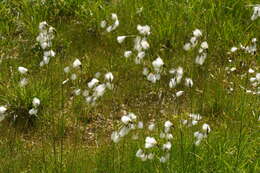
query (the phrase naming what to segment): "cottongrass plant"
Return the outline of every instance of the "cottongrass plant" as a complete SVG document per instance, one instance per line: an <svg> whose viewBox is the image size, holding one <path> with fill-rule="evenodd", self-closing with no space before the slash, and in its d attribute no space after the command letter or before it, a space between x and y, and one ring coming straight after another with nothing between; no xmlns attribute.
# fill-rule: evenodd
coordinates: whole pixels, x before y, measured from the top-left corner
<svg viewBox="0 0 260 173"><path fill-rule="evenodd" d="M22 66L18 67L18 69L19 73L23 76L21 80L20 79L20 84L18 84L22 87L25 87L28 83L28 78L24 76L26 76L27 75L28 69L24 67L20 67Z"/></svg>
<svg viewBox="0 0 260 173"><path fill-rule="evenodd" d="M184 44L183 49L186 51L188 51L194 48L198 45L199 41L202 36L202 31L198 29L196 29L193 31L193 35L190 40L190 41ZM207 57L207 51L209 47L207 41L203 41L203 43L202 41L198 50L198 55L196 56L195 63L199 65L203 65Z"/></svg>
<svg viewBox="0 0 260 173"><path fill-rule="evenodd" d="M49 64L50 59L53 57L55 57L56 53L52 50L52 40L53 40L55 36L55 32L56 32L54 27L48 25L46 21L44 21L39 24L39 30L40 32L36 39L36 40L40 45L43 51L43 58L40 64L41 67L45 65Z"/></svg>
<svg viewBox="0 0 260 173"><path fill-rule="evenodd" d="M118 17L116 13L112 13L111 16L112 24L109 25L107 21L105 20L101 21L100 26L102 28L106 30L106 32L111 32L117 29L118 28L120 23Z"/></svg>
<svg viewBox="0 0 260 173"><path fill-rule="evenodd" d="M253 13L251 17L251 19L252 21L257 20L260 16L260 5L259 4L255 4L257 5L253 6Z"/></svg>
<svg viewBox="0 0 260 173"><path fill-rule="evenodd" d="M134 155L142 161L147 161L156 159L162 163L166 163L170 158L172 147L174 144L174 136L175 130L173 129L174 125L170 120L164 121L163 130L155 131L156 125L154 122L148 124L147 129L142 121L139 121L137 116L133 113L129 112L129 113L125 112L121 119L120 127L118 131L114 131L111 135L111 140L115 143L119 143L124 138L127 140L135 140L136 142L144 140L144 144L139 147ZM194 145L199 146L203 140L207 138L211 130L210 126L206 123L202 123L201 130L193 132L195 138ZM201 114L194 114L190 114L188 119L181 120L181 126L175 126L176 128L180 128L183 126L193 129L199 125L202 118ZM128 137L132 134L132 138ZM142 138L139 137L142 136Z"/></svg>
<svg viewBox="0 0 260 173"><path fill-rule="evenodd" d="M5 112L6 114L7 108L4 106L0 106L0 122L4 120L6 115Z"/></svg>

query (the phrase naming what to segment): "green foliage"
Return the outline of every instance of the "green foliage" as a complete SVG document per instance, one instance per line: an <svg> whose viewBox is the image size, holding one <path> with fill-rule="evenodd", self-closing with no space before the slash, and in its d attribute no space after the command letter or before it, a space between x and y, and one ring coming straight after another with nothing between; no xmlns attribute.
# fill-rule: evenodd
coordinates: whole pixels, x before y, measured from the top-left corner
<svg viewBox="0 0 260 173"><path fill-rule="evenodd" d="M259 19L251 22L252 5L257 4L257 0L228 0L224 1L204 0L64 0L2 0L0 4L0 106L7 106L7 118L0 125L1 130L0 135L0 172L87 172L100 173L109 172L113 173L162 172L220 172L260 172L259 129L260 100L258 95L247 94L244 88L255 89L250 86L248 69L252 68L259 73L259 50L253 56L240 50L231 55L227 53L232 46L250 45L252 37L258 38L257 47L259 49ZM174 122L174 136L170 160L164 164L160 163L157 158L151 161L143 162L135 156L137 150L143 146L145 136L150 135L146 130L137 141L130 140L131 136L127 136L118 144L112 144L110 137L111 131L116 129L123 110L135 112L145 124L152 119L161 125L166 119ZM139 34L136 28L138 24L151 26L151 34L148 38L150 46L144 61L147 67L152 68L151 61L160 56L165 64L163 74L167 73L172 68L183 67L185 77L191 77L195 85L190 89L180 85L174 89L169 88L169 76L163 76L157 84L150 84L142 74L143 66L134 64L133 56L127 59L123 57L123 51L133 49L133 39L127 39L121 45L116 42L116 36ZM74 89L84 89L97 72L104 74L110 71L114 74L114 89L103 96L95 106L88 105L83 96L75 96ZM44 20L56 29L56 33L52 48L58 54L50 60L49 66L39 67L43 54L36 40L39 30L38 24ZM201 113L204 121L210 124L212 131L206 140L199 146L195 146L193 134L196 128L184 128L178 124L188 113ZM198 48L187 52L183 50L183 45L192 37L192 31L198 27L203 33L201 40L205 40L209 43L208 56L203 66L199 66L194 63ZM112 13L116 13L120 22L119 28L109 33L100 27L100 21L105 20L110 21ZM62 84L72 73L64 74L63 68L71 65L77 57L82 63L82 67L73 71L78 76L77 80ZM23 76L16 71L20 65L29 68L27 76L29 83L25 88L18 85ZM32 106L32 100L35 96L41 100L38 116L32 116L28 113ZM176 100L172 95L182 89L185 94ZM226 68L236 67L235 72L229 73ZM158 137L161 131L156 131L153 135Z"/></svg>

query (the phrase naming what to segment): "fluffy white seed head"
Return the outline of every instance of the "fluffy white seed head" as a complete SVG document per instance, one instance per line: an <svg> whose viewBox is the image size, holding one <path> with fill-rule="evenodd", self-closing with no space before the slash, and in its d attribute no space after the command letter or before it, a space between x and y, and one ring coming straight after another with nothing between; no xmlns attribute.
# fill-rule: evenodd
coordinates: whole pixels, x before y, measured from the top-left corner
<svg viewBox="0 0 260 173"><path fill-rule="evenodd" d="M202 127L202 130L208 133L212 130L211 129L209 125L205 123L204 123Z"/></svg>
<svg viewBox="0 0 260 173"><path fill-rule="evenodd" d="M119 133L115 131L116 132L112 132L111 137L111 138L114 143L118 143L120 141L120 137Z"/></svg>
<svg viewBox="0 0 260 173"><path fill-rule="evenodd" d="M197 29L196 28L193 32L193 35L198 38L199 37L203 36L202 35L202 34L201 30Z"/></svg>
<svg viewBox="0 0 260 173"><path fill-rule="evenodd" d="M156 138L151 137L147 136L149 137L146 137L145 142L145 148L150 148L154 147L157 143L158 142L154 139Z"/></svg>
<svg viewBox="0 0 260 173"><path fill-rule="evenodd" d="M201 43L201 48L204 49L208 49L208 43L205 41Z"/></svg>
<svg viewBox="0 0 260 173"><path fill-rule="evenodd" d="M146 25L142 26L141 25L137 25L137 29L141 35L150 35L150 26Z"/></svg>
<svg viewBox="0 0 260 173"><path fill-rule="evenodd" d="M0 106L0 115L4 114L7 110L8 109L4 106Z"/></svg>
<svg viewBox="0 0 260 173"><path fill-rule="evenodd" d="M39 100L36 96L35 99L34 97L32 103L35 108L39 106L41 102L40 103L40 98Z"/></svg>
<svg viewBox="0 0 260 173"><path fill-rule="evenodd" d="M127 58L131 56L132 55L132 51L125 51L124 53L124 57Z"/></svg>
<svg viewBox="0 0 260 173"><path fill-rule="evenodd" d="M76 59L73 63L73 68L77 68L81 66L81 61L78 59Z"/></svg>
<svg viewBox="0 0 260 173"><path fill-rule="evenodd" d="M105 74L105 80L111 82L113 81L114 77L112 73L110 72L109 72Z"/></svg>
<svg viewBox="0 0 260 173"><path fill-rule="evenodd" d="M88 83L88 87L91 89L97 84L99 83L99 80L95 78L94 78L89 82Z"/></svg>
<svg viewBox="0 0 260 173"><path fill-rule="evenodd" d="M119 36L117 37L117 41L119 44L123 43L123 42L126 38L126 36Z"/></svg>
<svg viewBox="0 0 260 173"><path fill-rule="evenodd" d="M18 71L22 74L26 74L28 71L28 69L24 67L20 67L22 66L18 67Z"/></svg>
<svg viewBox="0 0 260 173"><path fill-rule="evenodd" d="M161 68L164 64L163 60L159 57L153 61L152 64L155 70L157 70Z"/></svg>
<svg viewBox="0 0 260 173"><path fill-rule="evenodd" d="M104 19L102 22L101 20L100 26L101 28L105 28L107 24L107 23Z"/></svg>

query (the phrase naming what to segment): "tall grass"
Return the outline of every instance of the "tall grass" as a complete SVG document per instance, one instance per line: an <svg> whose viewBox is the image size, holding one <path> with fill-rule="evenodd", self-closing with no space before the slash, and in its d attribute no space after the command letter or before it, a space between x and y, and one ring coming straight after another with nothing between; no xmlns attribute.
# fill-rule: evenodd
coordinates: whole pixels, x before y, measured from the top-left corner
<svg viewBox="0 0 260 173"><path fill-rule="evenodd" d="M155 172L175 173L184 172L260 172L259 147L260 142L259 129L260 101L259 96L248 93L244 88L254 90L249 80L254 75L247 72L251 68L259 73L260 67L259 50L253 55L240 51L231 54L227 54L233 46L250 45L252 38L257 38L259 47L260 30L259 19L252 21L252 5L257 4L257 0L232 0L224 1L202 0L92 0L56 0L43 2L39 0L0 1L1 16L0 21L0 104L8 108L7 118L0 123L0 172L88 172L99 173L108 172L112 173ZM147 38L151 48L146 51L145 64L152 69L150 63L159 56L164 60L164 75L172 68L183 67L185 77L191 77L195 85L191 88L180 85L173 89L169 88L169 76L165 75L155 84L150 83L142 74L143 66L135 64L133 58L124 58L124 51L133 48L133 39L127 39L121 44L117 44L116 37L124 35L138 35L137 24L151 26L151 35ZM136 156L137 149L143 148L146 136L155 136L159 143L164 141L158 137L166 119L173 122L173 137L169 160L162 164L157 156L164 154L160 148L153 148L156 158L144 162ZM111 71L114 76L114 89L105 93L95 106L86 105L84 98L74 94L75 89L84 89L97 72L104 74ZM110 138L112 131L120 129L122 125L120 119L124 111L134 112L145 125L144 129L140 131L138 140L132 140L130 134L115 145ZM39 33L38 24L44 20L55 28L56 32L52 47L57 54L47 66L39 67L43 52L35 39ZM201 41L207 41L209 46L205 63L201 66L194 63L198 50L184 51L182 46L192 38L192 31L197 28L202 31ZM100 27L100 21L111 19L111 13L116 13L120 22L119 27L110 34ZM77 57L83 65L73 71L78 76L77 80L62 84L70 75L64 73L64 68L72 64ZM194 143L195 139L193 133L200 130L203 123L210 123L211 131L198 147ZM187 127L181 124L181 120L187 119L189 113L200 113L203 118L198 126ZM29 85L23 88L18 85L22 75L16 70L20 65L29 68ZM28 112L32 107L32 100L35 96L41 100L38 117L28 120ZM156 123L156 130L152 132L145 130L151 121ZM181 90L185 91L184 95L176 99L172 95ZM232 73L228 68L237 67ZM13 120L16 115L23 118Z"/></svg>

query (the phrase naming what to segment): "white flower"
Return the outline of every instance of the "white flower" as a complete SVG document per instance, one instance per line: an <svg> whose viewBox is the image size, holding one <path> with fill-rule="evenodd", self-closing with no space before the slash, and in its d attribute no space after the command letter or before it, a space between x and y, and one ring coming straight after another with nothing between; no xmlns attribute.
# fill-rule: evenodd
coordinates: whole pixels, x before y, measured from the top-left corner
<svg viewBox="0 0 260 173"><path fill-rule="evenodd" d="M150 161L151 160L154 158L154 154L153 153L149 153L147 157Z"/></svg>
<svg viewBox="0 0 260 173"><path fill-rule="evenodd" d="M153 131L155 128L155 124L154 123L150 123L148 127L149 132L150 131Z"/></svg>
<svg viewBox="0 0 260 173"><path fill-rule="evenodd" d="M75 95L78 96L81 94L81 89L75 89L74 92Z"/></svg>
<svg viewBox="0 0 260 173"><path fill-rule="evenodd" d="M27 85L28 83L28 79L27 78L23 78L22 80L21 78L20 85L22 87L23 87Z"/></svg>
<svg viewBox="0 0 260 173"><path fill-rule="evenodd" d="M157 80L155 75L153 73L149 73L148 77L147 75L147 80L153 83L156 83L156 79Z"/></svg>
<svg viewBox="0 0 260 173"><path fill-rule="evenodd" d="M260 82L260 73L257 73L256 76L257 81Z"/></svg>
<svg viewBox="0 0 260 173"><path fill-rule="evenodd" d="M127 58L131 56L132 55L132 51L125 51L124 53L124 57Z"/></svg>
<svg viewBox="0 0 260 173"><path fill-rule="evenodd" d="M105 80L110 81L108 82L112 82L114 78L113 74L110 72L109 72L105 74Z"/></svg>
<svg viewBox="0 0 260 173"><path fill-rule="evenodd" d="M156 75L155 73L155 76L156 80L160 80L161 76L158 72Z"/></svg>
<svg viewBox="0 0 260 173"><path fill-rule="evenodd" d="M165 154L167 155L160 157L159 161L162 163L164 163L169 160L170 154L168 153Z"/></svg>
<svg viewBox="0 0 260 173"><path fill-rule="evenodd" d="M140 158L143 154L144 153L142 149L138 149L138 151L136 153L136 157Z"/></svg>
<svg viewBox="0 0 260 173"><path fill-rule="evenodd" d="M109 90L113 90L114 86L112 83L108 82L107 81L106 86Z"/></svg>
<svg viewBox="0 0 260 173"><path fill-rule="evenodd" d="M198 140L202 140L204 137L205 136L201 133L197 131L195 132L194 133L194 137Z"/></svg>
<svg viewBox="0 0 260 173"><path fill-rule="evenodd" d="M117 39L117 41L120 45L126 38L126 36L118 36Z"/></svg>
<svg viewBox="0 0 260 173"><path fill-rule="evenodd" d="M192 87L193 86L193 82L191 78L186 78L185 81L185 85L188 87Z"/></svg>
<svg viewBox="0 0 260 173"><path fill-rule="evenodd" d="M150 35L150 27L147 25L143 26L139 25L137 25L137 29L141 35Z"/></svg>
<svg viewBox="0 0 260 173"><path fill-rule="evenodd" d="M67 79L62 82L63 85L67 83L69 80L70 79Z"/></svg>
<svg viewBox="0 0 260 173"><path fill-rule="evenodd" d="M143 38L140 43L143 49L145 49L145 50L149 48L150 46L146 39L147 38Z"/></svg>
<svg viewBox="0 0 260 173"><path fill-rule="evenodd" d="M37 109L33 108L29 110L29 114L32 115L37 115L38 111Z"/></svg>
<svg viewBox="0 0 260 173"><path fill-rule="evenodd" d="M18 67L18 71L22 74L24 74L28 72L28 69L24 67L20 67L22 66Z"/></svg>
<svg viewBox="0 0 260 173"><path fill-rule="evenodd" d="M50 57L48 56L53 57L55 56L55 52L52 50L48 50L50 51L44 51L44 56L46 57Z"/></svg>
<svg viewBox="0 0 260 173"><path fill-rule="evenodd" d="M197 42L197 37L191 37L190 41L191 45L192 48L193 46L193 48L197 45L198 41Z"/></svg>
<svg viewBox="0 0 260 173"><path fill-rule="evenodd" d="M115 131L116 132L112 132L111 137L111 138L114 143L118 143L120 141L120 137L119 133Z"/></svg>
<svg viewBox="0 0 260 173"><path fill-rule="evenodd" d="M77 79L77 75L74 73L73 73L70 78L72 80L76 80Z"/></svg>
<svg viewBox="0 0 260 173"><path fill-rule="evenodd" d="M172 78L171 80L170 78L169 87L171 88L175 88L175 87L177 84L176 78Z"/></svg>
<svg viewBox="0 0 260 173"><path fill-rule="evenodd" d="M130 116L131 120L136 120L137 118L137 117L134 113L130 112L128 115L129 118Z"/></svg>
<svg viewBox="0 0 260 173"><path fill-rule="evenodd" d="M232 52L232 53L237 51L239 49L236 47L232 47L230 51Z"/></svg>
<svg viewBox="0 0 260 173"><path fill-rule="evenodd" d="M150 148L154 147L157 143L158 142L154 139L156 138L151 137L147 136L149 137L146 137L145 142L145 148Z"/></svg>
<svg viewBox="0 0 260 173"><path fill-rule="evenodd" d="M7 110L7 108L3 106L0 106L0 115L4 114Z"/></svg>
<svg viewBox="0 0 260 173"><path fill-rule="evenodd" d="M192 114L194 113L190 114L189 113L189 117L193 119L194 120L201 120L202 118L200 114Z"/></svg>
<svg viewBox="0 0 260 173"><path fill-rule="evenodd" d="M205 61L206 57L207 59L207 54L206 53L202 53L202 54L197 56L195 60L195 63L199 65L203 65Z"/></svg>
<svg viewBox="0 0 260 173"><path fill-rule="evenodd" d="M144 126L142 121L139 121L137 125L137 126L139 129L143 129L143 125Z"/></svg>
<svg viewBox="0 0 260 173"><path fill-rule="evenodd" d="M117 14L113 13L111 15L111 19L116 21L117 20L118 20Z"/></svg>
<svg viewBox="0 0 260 173"><path fill-rule="evenodd" d="M43 42L41 43L40 44L40 45L42 49L45 49L50 46L49 45L47 42Z"/></svg>
<svg viewBox="0 0 260 173"><path fill-rule="evenodd" d="M130 131L131 129L125 126L121 128L119 132L119 136L122 137L126 136Z"/></svg>
<svg viewBox="0 0 260 173"><path fill-rule="evenodd" d="M183 47L183 48L185 51L189 51L191 48L191 43L185 43Z"/></svg>
<svg viewBox="0 0 260 173"><path fill-rule="evenodd" d="M259 16L260 18L260 5L257 5L253 7L253 15L251 17L252 22L253 21L257 19Z"/></svg>
<svg viewBox="0 0 260 173"><path fill-rule="evenodd" d="M137 56L139 59L143 59L145 56L145 52L143 51L140 52L139 51Z"/></svg>
<svg viewBox="0 0 260 173"><path fill-rule="evenodd" d="M178 67L176 71L177 72L177 76L181 76L182 78L183 74L184 71L182 67Z"/></svg>
<svg viewBox="0 0 260 173"><path fill-rule="evenodd" d="M105 84L101 84L99 85L94 89L94 93L92 94L96 97L100 97L103 96L104 92L105 92L106 86Z"/></svg>
<svg viewBox="0 0 260 173"><path fill-rule="evenodd" d="M39 30L41 30L41 31L46 29L47 25L48 25L46 21L42 21L44 22L40 22L39 26Z"/></svg>
<svg viewBox="0 0 260 173"><path fill-rule="evenodd" d="M202 127L203 131L207 132L208 134L211 130L211 129L209 125L205 123L204 123Z"/></svg>
<svg viewBox="0 0 260 173"><path fill-rule="evenodd" d="M198 124L198 121L196 120L192 120L191 124L193 125L193 126Z"/></svg>
<svg viewBox="0 0 260 173"><path fill-rule="evenodd" d="M208 49L208 43L205 41L201 43L201 48L204 49Z"/></svg>
<svg viewBox="0 0 260 173"><path fill-rule="evenodd" d="M40 101L36 96L35 99L34 97L32 103L35 108L39 106L41 102Z"/></svg>
<svg viewBox="0 0 260 173"><path fill-rule="evenodd" d="M50 60L50 57L46 56L44 56L43 59L44 64L48 64Z"/></svg>
<svg viewBox="0 0 260 173"><path fill-rule="evenodd" d="M250 73L254 73L255 71L251 68L247 71Z"/></svg>
<svg viewBox="0 0 260 173"><path fill-rule="evenodd" d="M88 81L88 86L90 89L94 87L95 85L99 83L99 80L95 78L93 78L89 83Z"/></svg>
<svg viewBox="0 0 260 173"><path fill-rule="evenodd" d="M173 139L173 135L171 133L167 133L165 137L168 141L169 140Z"/></svg>
<svg viewBox="0 0 260 173"><path fill-rule="evenodd" d="M134 40L134 49L139 52L142 51L141 41L141 37L139 36L137 36Z"/></svg>
<svg viewBox="0 0 260 173"><path fill-rule="evenodd" d="M4 120L6 115L4 114L0 114L0 122Z"/></svg>
<svg viewBox="0 0 260 173"><path fill-rule="evenodd" d="M167 121L164 123L164 127L167 128L168 128L172 127L173 123L169 121Z"/></svg>
<svg viewBox="0 0 260 173"><path fill-rule="evenodd" d="M204 49L200 48L199 47L198 53L199 51L199 54L203 53Z"/></svg>
<svg viewBox="0 0 260 173"><path fill-rule="evenodd" d="M45 65L44 61L41 61L39 65L41 66L39 67L43 67Z"/></svg>
<svg viewBox="0 0 260 173"><path fill-rule="evenodd" d="M181 96L184 94L184 91L180 91L176 92L175 96L176 94L176 97L180 97Z"/></svg>
<svg viewBox="0 0 260 173"><path fill-rule="evenodd" d="M119 20L116 20L112 27L112 30L115 30L119 25Z"/></svg>
<svg viewBox="0 0 260 173"><path fill-rule="evenodd" d="M164 64L163 60L159 57L153 61L152 64L155 70L158 71Z"/></svg>
<svg viewBox="0 0 260 173"><path fill-rule="evenodd" d="M233 67L229 70L232 72L234 72L236 69L236 67Z"/></svg>
<svg viewBox="0 0 260 173"><path fill-rule="evenodd" d="M162 149L165 150L170 150L172 146L171 142L168 141L167 143L163 144L163 145Z"/></svg>
<svg viewBox="0 0 260 173"><path fill-rule="evenodd" d="M188 121L189 120L183 120L181 121L183 125L187 125Z"/></svg>
<svg viewBox="0 0 260 173"><path fill-rule="evenodd" d="M107 23L104 19L103 22L102 20L100 24L101 28L105 28Z"/></svg>
<svg viewBox="0 0 260 173"><path fill-rule="evenodd" d="M200 145L201 141L202 140L196 140L195 143L196 146Z"/></svg>
<svg viewBox="0 0 260 173"><path fill-rule="evenodd" d="M73 68L76 68L81 66L81 61L78 59L76 59L73 63Z"/></svg>
<svg viewBox="0 0 260 173"><path fill-rule="evenodd" d="M257 42L257 38L252 38L252 43L256 43ZM259 7L260 7L260 6L259 5Z"/></svg>
<svg viewBox="0 0 260 173"><path fill-rule="evenodd" d="M130 124L128 123L132 121L130 117L125 115L121 117L121 120L125 125Z"/></svg>
<svg viewBox="0 0 260 173"><path fill-rule="evenodd" d="M106 30L107 32L111 32L113 30L112 26L110 26L106 28Z"/></svg>
<svg viewBox="0 0 260 173"><path fill-rule="evenodd" d="M93 98L90 96L85 98L87 104L88 102L88 104L91 103L93 100Z"/></svg>
<svg viewBox="0 0 260 173"><path fill-rule="evenodd" d="M196 37L198 37L202 36L202 32L198 29L196 29L193 31L193 35Z"/></svg>
<svg viewBox="0 0 260 173"><path fill-rule="evenodd" d="M71 72L70 71L70 67L68 66L64 68L64 72L67 73Z"/></svg>
<svg viewBox="0 0 260 173"><path fill-rule="evenodd" d="M163 156L162 157L161 156L159 160L161 163L165 163L167 161L165 157Z"/></svg>
<svg viewBox="0 0 260 173"><path fill-rule="evenodd" d="M144 67L143 71L143 75L146 76L150 73L149 72L148 68Z"/></svg>

